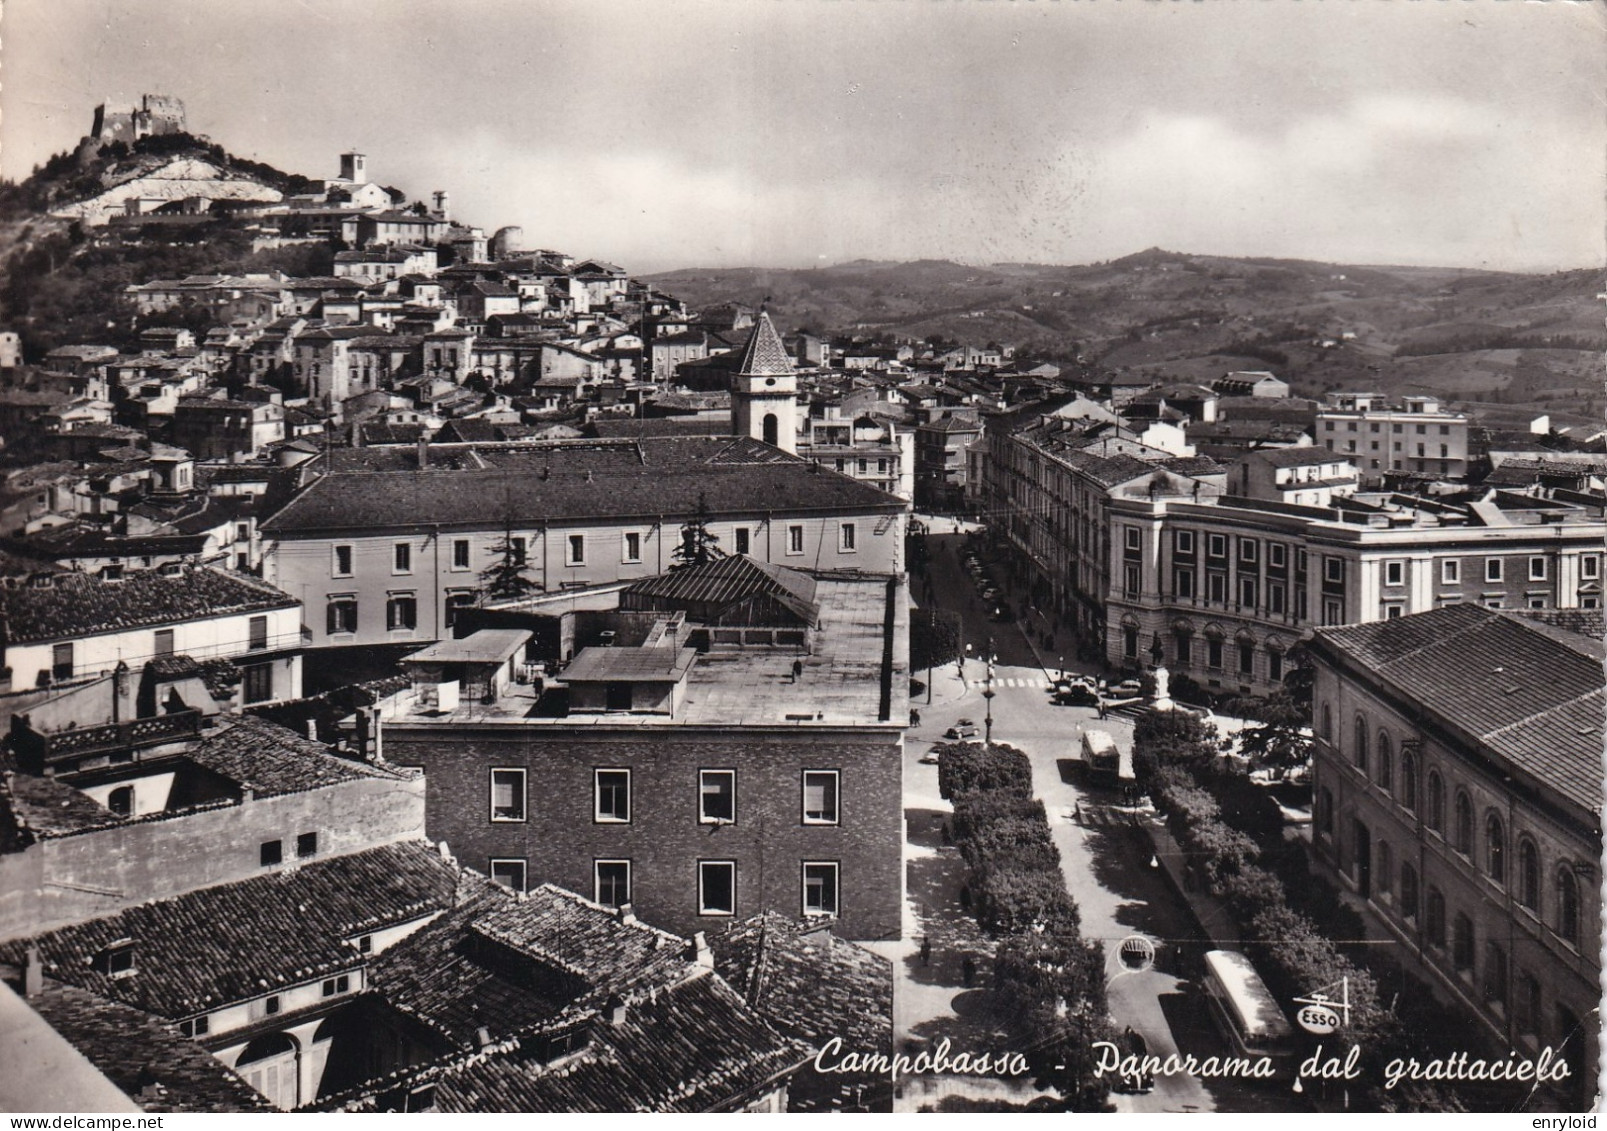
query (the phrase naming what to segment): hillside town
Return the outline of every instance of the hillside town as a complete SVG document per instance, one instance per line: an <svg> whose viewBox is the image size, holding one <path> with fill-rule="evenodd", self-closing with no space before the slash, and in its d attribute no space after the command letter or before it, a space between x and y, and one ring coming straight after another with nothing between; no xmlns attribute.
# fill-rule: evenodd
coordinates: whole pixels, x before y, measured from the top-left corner
<svg viewBox="0 0 1607 1131"><path fill-rule="evenodd" d="M1308 1110L1584 1110L1599 1070L1603 560L1607 531L1607 450L1600 430L1484 416L1448 398L1355 386L1305 398L1266 368L1163 377L981 342L796 327L760 292L696 308L612 263L530 245L523 230L455 217L447 187L421 200L370 179L363 152L333 153L325 181L252 166L189 134L180 100L96 107L73 191L41 189L38 219L80 250L231 247L279 266L130 280L85 341L35 320L0 327L0 701L8 721L0 783L0 1000L19 1046L8 1100L38 1111L584 1111L1267 1110L1262 1082L1167 1072L1146 1056L1266 1057L1279 1102ZM1385 1088L1388 1063L1457 1055L1547 1064L1523 1085L1432 1075ZM1020 1050L1016 1075L936 1069L939 1051ZM1368 1078L1337 1085L1312 1034L1358 1053ZM1300 1029L1300 1001L1334 1015L1334 1027Z"/></svg>

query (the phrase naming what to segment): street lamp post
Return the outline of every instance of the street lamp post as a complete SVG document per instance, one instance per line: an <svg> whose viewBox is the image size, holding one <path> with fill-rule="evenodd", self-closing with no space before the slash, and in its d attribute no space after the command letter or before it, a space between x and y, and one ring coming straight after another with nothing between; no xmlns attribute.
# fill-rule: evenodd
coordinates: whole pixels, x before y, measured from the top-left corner
<svg viewBox="0 0 1607 1131"><path fill-rule="evenodd" d="M983 693L986 703L985 728L985 744L991 747L991 733L993 722L991 706L995 693L993 688L995 656L993 636L990 636L988 642L987 668L986 675L986 687Z"/></svg>

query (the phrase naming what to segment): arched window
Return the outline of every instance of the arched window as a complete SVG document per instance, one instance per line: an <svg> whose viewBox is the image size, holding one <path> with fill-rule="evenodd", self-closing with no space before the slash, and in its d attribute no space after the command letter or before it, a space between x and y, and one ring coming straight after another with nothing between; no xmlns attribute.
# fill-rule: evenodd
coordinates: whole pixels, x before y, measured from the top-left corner
<svg viewBox="0 0 1607 1131"><path fill-rule="evenodd" d="M1508 964L1505 950L1494 940L1486 940L1485 951L1484 991L1487 1002L1505 1003L1508 995Z"/></svg>
<svg viewBox="0 0 1607 1131"><path fill-rule="evenodd" d="M763 442L772 446L778 446L778 420L776 414L768 413L763 416L762 427L762 434Z"/></svg>
<svg viewBox="0 0 1607 1131"><path fill-rule="evenodd" d="M1399 800L1405 810L1415 812L1417 808L1417 766L1415 756L1409 751L1403 751L1401 765Z"/></svg>
<svg viewBox="0 0 1607 1131"><path fill-rule="evenodd" d="M133 810L134 798L134 786L126 785L113 789L108 796L107 807L113 814L120 816L130 816Z"/></svg>
<svg viewBox="0 0 1607 1131"><path fill-rule="evenodd" d="M1365 773L1367 769L1368 757L1368 737L1366 720L1358 714L1355 720L1353 761L1355 766Z"/></svg>
<svg viewBox="0 0 1607 1131"><path fill-rule="evenodd" d="M1533 840L1524 836L1519 842L1518 849L1519 858L1518 885L1517 897L1521 905L1532 910L1539 911L1539 889L1540 867L1538 850Z"/></svg>
<svg viewBox="0 0 1607 1131"><path fill-rule="evenodd" d="M1453 919L1452 956L1454 966L1459 970L1471 970L1474 963L1474 931L1472 921L1468 915L1459 911Z"/></svg>
<svg viewBox="0 0 1607 1131"><path fill-rule="evenodd" d="M1473 809L1471 801L1466 792L1459 790L1455 800L1455 820L1453 842L1453 847L1464 856L1472 856L1473 842Z"/></svg>
<svg viewBox="0 0 1607 1131"><path fill-rule="evenodd" d="M1389 893L1393 884L1394 870L1394 856L1392 846L1386 841L1379 841L1376 848L1377 862L1375 885L1380 893Z"/></svg>
<svg viewBox="0 0 1607 1131"><path fill-rule="evenodd" d="M1557 873L1558 900L1557 905L1557 934L1566 941L1577 945L1579 938L1579 898L1577 881L1571 868L1564 864Z"/></svg>
<svg viewBox="0 0 1607 1131"><path fill-rule="evenodd" d="M1332 711L1330 705L1325 703L1321 709L1321 736L1324 740L1331 741L1333 729L1332 724Z"/></svg>
<svg viewBox="0 0 1607 1131"><path fill-rule="evenodd" d="M1414 918L1418 911L1418 877L1414 867L1408 863L1403 863L1401 867L1400 880L1400 910L1403 917Z"/></svg>
<svg viewBox="0 0 1607 1131"><path fill-rule="evenodd" d="M1444 833L1444 789L1442 780L1436 770L1430 770L1427 782L1427 807L1426 822L1429 828Z"/></svg>
<svg viewBox="0 0 1607 1131"><path fill-rule="evenodd" d="M1319 789L1317 797L1317 817L1318 831L1324 834L1331 835L1333 831L1333 796L1331 790L1325 786Z"/></svg>
<svg viewBox="0 0 1607 1131"><path fill-rule="evenodd" d="M1503 823L1499 815L1493 810L1487 813L1485 843L1485 870L1489 878L1500 884L1504 884L1506 880L1505 863L1505 836Z"/></svg>
<svg viewBox="0 0 1607 1131"><path fill-rule="evenodd" d="M1375 781L1380 788L1387 793L1393 793L1393 755L1391 741L1387 733L1381 730L1377 737L1377 763L1375 769Z"/></svg>
<svg viewBox="0 0 1607 1131"><path fill-rule="evenodd" d="M1437 947L1445 947L1445 904L1443 896L1436 888L1429 886L1426 902L1425 931L1428 943Z"/></svg>

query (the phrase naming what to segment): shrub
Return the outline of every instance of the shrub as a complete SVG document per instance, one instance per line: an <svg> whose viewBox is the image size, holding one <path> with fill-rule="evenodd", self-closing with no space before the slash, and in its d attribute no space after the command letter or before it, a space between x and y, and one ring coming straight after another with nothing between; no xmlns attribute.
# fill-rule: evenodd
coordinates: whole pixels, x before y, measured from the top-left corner
<svg viewBox="0 0 1607 1131"><path fill-rule="evenodd" d="M1007 790L1029 797L1032 791L1030 762L1024 753L1008 746L967 743L944 744L938 748L940 793L943 798L952 800L965 793L980 790Z"/></svg>

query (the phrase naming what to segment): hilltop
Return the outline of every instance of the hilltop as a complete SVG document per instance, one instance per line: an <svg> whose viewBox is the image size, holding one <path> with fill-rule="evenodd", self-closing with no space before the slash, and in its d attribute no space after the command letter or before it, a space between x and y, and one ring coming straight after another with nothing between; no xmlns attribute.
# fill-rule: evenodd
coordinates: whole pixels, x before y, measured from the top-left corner
<svg viewBox="0 0 1607 1131"><path fill-rule="evenodd" d="M1027 354L1162 377L1216 377L1228 369L1273 369L1304 396L1342 387L1374 387L1397 393L1418 392L1599 418L1603 404L1601 354L1607 347L1595 294L1602 290L1600 273L1588 268L1542 275L1447 268L1345 265L1301 260L1207 256L1151 248L1116 260L1081 266L1014 264L971 266L940 260L894 263L868 260L810 269L690 269L654 275L649 281L697 307L731 300L755 305L764 298L780 324L828 334L1011 343Z"/></svg>

